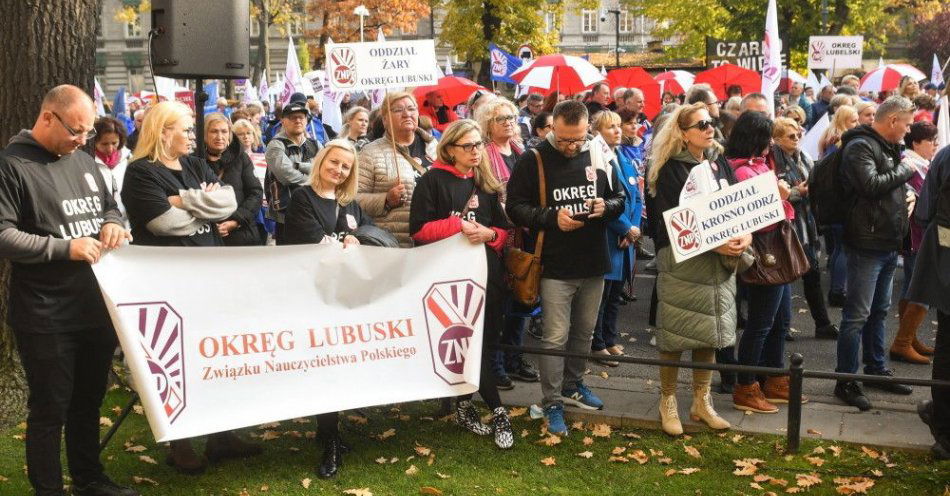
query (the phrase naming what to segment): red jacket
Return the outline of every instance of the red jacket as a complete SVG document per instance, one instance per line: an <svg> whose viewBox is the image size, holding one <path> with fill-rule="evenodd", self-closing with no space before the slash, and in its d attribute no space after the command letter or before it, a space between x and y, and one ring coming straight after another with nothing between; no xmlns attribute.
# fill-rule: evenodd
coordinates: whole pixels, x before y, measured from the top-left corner
<svg viewBox="0 0 950 496"><path fill-rule="evenodd" d="M441 133L452 123L459 119L458 115L450 108L446 106L446 110L448 117L448 122L440 124L436 115L436 111L433 107L429 106L427 102L423 102L419 109L419 115L428 117L431 120L433 128Z"/></svg>

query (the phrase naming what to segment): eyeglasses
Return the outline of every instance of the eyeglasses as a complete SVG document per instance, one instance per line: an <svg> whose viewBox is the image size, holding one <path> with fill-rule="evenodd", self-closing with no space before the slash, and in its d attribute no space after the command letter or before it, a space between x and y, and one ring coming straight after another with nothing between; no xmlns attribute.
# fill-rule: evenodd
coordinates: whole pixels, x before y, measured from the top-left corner
<svg viewBox="0 0 950 496"><path fill-rule="evenodd" d="M802 138L802 134L800 133L794 133L787 135L786 138L793 140L799 140Z"/></svg>
<svg viewBox="0 0 950 496"><path fill-rule="evenodd" d="M564 144L569 146L576 145L580 145L587 141L587 138L575 139L565 139L557 138L557 143Z"/></svg>
<svg viewBox="0 0 950 496"><path fill-rule="evenodd" d="M79 131L75 130L65 123L63 119L54 111L51 112L72 137L76 138L78 137L82 137L86 140L92 140L97 134L94 128L86 132Z"/></svg>
<svg viewBox="0 0 950 496"><path fill-rule="evenodd" d="M705 131L714 125L712 120L700 120L694 124L685 128L684 131L695 128L699 129L701 131Z"/></svg>
<svg viewBox="0 0 950 496"><path fill-rule="evenodd" d="M476 142L460 144L452 144L451 146L462 148L466 153L470 153L476 149L480 150L484 148L485 143L481 141Z"/></svg>
<svg viewBox="0 0 950 496"><path fill-rule="evenodd" d="M409 106L405 107L398 107L390 108L390 112L395 114L406 113L412 113L417 112L418 108L414 106Z"/></svg>
<svg viewBox="0 0 950 496"><path fill-rule="evenodd" d="M494 122L495 122L499 124L503 124L508 122L512 122L516 120L516 116L512 115L501 115L493 118Z"/></svg>

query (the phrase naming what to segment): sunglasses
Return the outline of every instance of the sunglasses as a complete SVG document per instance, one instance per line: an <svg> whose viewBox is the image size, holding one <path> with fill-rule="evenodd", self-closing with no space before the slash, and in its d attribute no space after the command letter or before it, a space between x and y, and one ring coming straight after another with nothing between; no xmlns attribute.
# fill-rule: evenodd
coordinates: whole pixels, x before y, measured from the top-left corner
<svg viewBox="0 0 950 496"><path fill-rule="evenodd" d="M695 128L701 131L705 131L709 129L709 128L713 126L713 120L700 120L694 124L685 128L684 131Z"/></svg>
<svg viewBox="0 0 950 496"><path fill-rule="evenodd" d="M451 146L462 148L466 153L471 153L476 149L480 150L484 148L485 143L481 141L476 142L461 144L452 144Z"/></svg>
<svg viewBox="0 0 950 496"><path fill-rule="evenodd" d="M786 138L794 140L800 140L802 138L802 134L800 133L794 133L787 135Z"/></svg>

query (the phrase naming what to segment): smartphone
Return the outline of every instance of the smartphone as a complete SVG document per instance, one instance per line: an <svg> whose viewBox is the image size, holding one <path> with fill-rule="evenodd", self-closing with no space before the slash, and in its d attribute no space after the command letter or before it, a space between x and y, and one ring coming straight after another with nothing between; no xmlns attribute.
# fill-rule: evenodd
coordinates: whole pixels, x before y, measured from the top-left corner
<svg viewBox="0 0 950 496"><path fill-rule="evenodd" d="M578 221L583 221L587 220L590 214L589 212L580 212L572 215L570 219Z"/></svg>

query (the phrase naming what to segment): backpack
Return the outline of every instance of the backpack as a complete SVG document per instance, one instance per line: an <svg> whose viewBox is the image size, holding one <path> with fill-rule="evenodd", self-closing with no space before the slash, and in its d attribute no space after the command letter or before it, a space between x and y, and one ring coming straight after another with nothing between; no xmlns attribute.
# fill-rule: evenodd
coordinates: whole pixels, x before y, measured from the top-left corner
<svg viewBox="0 0 950 496"><path fill-rule="evenodd" d="M284 184L280 182L269 169L265 172L264 187L265 197L269 208L277 212L284 212L289 206L292 193L299 186L295 184ZM315 140L308 138L299 147L289 139L279 137L275 137L274 140L279 140L285 145L285 154L289 154L292 148L301 148L301 157L293 163L296 170L300 162L304 162L312 160L317 154L321 147Z"/></svg>
<svg viewBox="0 0 950 496"><path fill-rule="evenodd" d="M846 220L851 203L844 187L842 173L842 162L845 146L843 145L815 163L808 180L808 191L809 203L813 215L818 225L826 225L843 224Z"/></svg>

